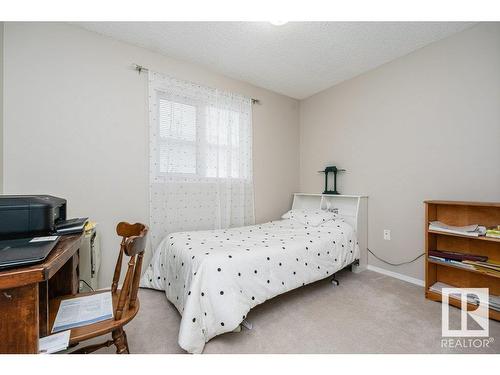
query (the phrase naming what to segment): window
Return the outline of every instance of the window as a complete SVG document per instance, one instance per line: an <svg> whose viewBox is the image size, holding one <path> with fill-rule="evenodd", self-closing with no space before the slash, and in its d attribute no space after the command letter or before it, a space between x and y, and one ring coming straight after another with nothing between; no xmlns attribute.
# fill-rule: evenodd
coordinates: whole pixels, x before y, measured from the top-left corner
<svg viewBox="0 0 500 375"><path fill-rule="evenodd" d="M254 205L252 171L252 115L251 100L236 94L225 92L149 71L150 159L149 190L150 234L153 248L170 233L181 231L214 229L254 224Z"/></svg>
<svg viewBox="0 0 500 375"><path fill-rule="evenodd" d="M222 108L206 103L202 103L184 98L173 98L159 93L158 98L158 158L157 173L167 175L181 175L208 178L219 178L250 179L250 161L243 162L242 158L250 156L249 150L246 150L246 142L242 142L241 133L248 135L249 131L249 125L240 120L242 114L235 110Z"/></svg>
<svg viewBox="0 0 500 375"><path fill-rule="evenodd" d="M207 177L217 177L248 178L240 168L240 160L239 155L240 151L239 132L240 128L239 119L239 115L237 112L228 110L217 110L217 108L207 107L208 114L207 129L207 167L205 172Z"/></svg>
<svg viewBox="0 0 500 375"><path fill-rule="evenodd" d="M197 140L196 142L196 129L197 109L195 106L176 102L160 98L158 103L159 113L159 173L178 173L195 174L197 165L196 160Z"/></svg>

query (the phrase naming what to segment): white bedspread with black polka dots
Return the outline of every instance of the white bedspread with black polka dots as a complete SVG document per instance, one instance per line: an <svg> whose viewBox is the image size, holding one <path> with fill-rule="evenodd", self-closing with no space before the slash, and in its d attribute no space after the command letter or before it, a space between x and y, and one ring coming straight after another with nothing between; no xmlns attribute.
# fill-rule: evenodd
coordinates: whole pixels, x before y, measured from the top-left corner
<svg viewBox="0 0 500 375"><path fill-rule="evenodd" d="M176 307L182 316L179 334L179 346L191 353L201 353L206 342L216 336L236 329L251 308L269 299L298 287L324 278L343 268L359 258L359 249L352 226L338 219L316 227L306 226L293 220L280 220L259 225L221 230L183 232L175 233L164 239L157 249L141 280L141 287L165 290L167 297Z"/></svg>

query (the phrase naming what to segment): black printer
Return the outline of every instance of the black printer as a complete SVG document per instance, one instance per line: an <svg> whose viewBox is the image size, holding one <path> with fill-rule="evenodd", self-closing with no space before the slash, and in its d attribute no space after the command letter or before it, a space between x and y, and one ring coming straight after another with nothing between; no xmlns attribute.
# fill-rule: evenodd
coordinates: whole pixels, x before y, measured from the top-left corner
<svg viewBox="0 0 500 375"><path fill-rule="evenodd" d="M6 239L19 237L36 236L46 235L54 232L57 222L66 220L66 200L61 198L47 195L0 195L0 239Z"/></svg>

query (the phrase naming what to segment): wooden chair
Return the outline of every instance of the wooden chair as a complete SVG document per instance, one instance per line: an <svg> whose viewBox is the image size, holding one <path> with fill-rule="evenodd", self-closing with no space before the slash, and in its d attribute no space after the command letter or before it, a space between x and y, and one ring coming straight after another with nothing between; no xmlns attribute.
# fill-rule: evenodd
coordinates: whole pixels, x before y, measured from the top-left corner
<svg viewBox="0 0 500 375"><path fill-rule="evenodd" d="M139 310L139 301L137 297L143 257L148 229L146 225L138 223L132 224L120 222L116 229L118 235L122 237L119 254L116 265L111 289L113 304L114 318L88 325L71 329L69 345L74 346L83 341L107 334L111 332L112 340L78 349L72 352L84 354L90 353L104 347L115 345L117 354L130 353L126 334L123 327L134 318ZM109 292L109 290L102 290L88 293L59 297L51 301L49 310L50 318L50 330L52 329L59 306L62 300L75 298L98 293ZM129 258L127 271L121 290L118 288L124 252Z"/></svg>

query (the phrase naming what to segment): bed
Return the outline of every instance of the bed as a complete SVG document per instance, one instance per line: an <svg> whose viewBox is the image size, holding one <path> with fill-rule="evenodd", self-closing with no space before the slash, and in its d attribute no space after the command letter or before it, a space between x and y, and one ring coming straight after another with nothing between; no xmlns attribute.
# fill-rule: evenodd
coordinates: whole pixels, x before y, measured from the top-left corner
<svg viewBox="0 0 500 375"><path fill-rule="evenodd" d="M331 211L320 210L318 222L311 222L310 208L300 207L295 198L292 214L283 219L262 224L231 229L173 233L163 240L156 250L141 280L141 286L165 291L168 300L172 302L182 316L178 342L183 349L191 353L201 353L206 342L218 335L235 330L242 322L251 308L285 292L333 275L337 271L362 258L355 225L348 215L336 214L330 215Z"/></svg>

